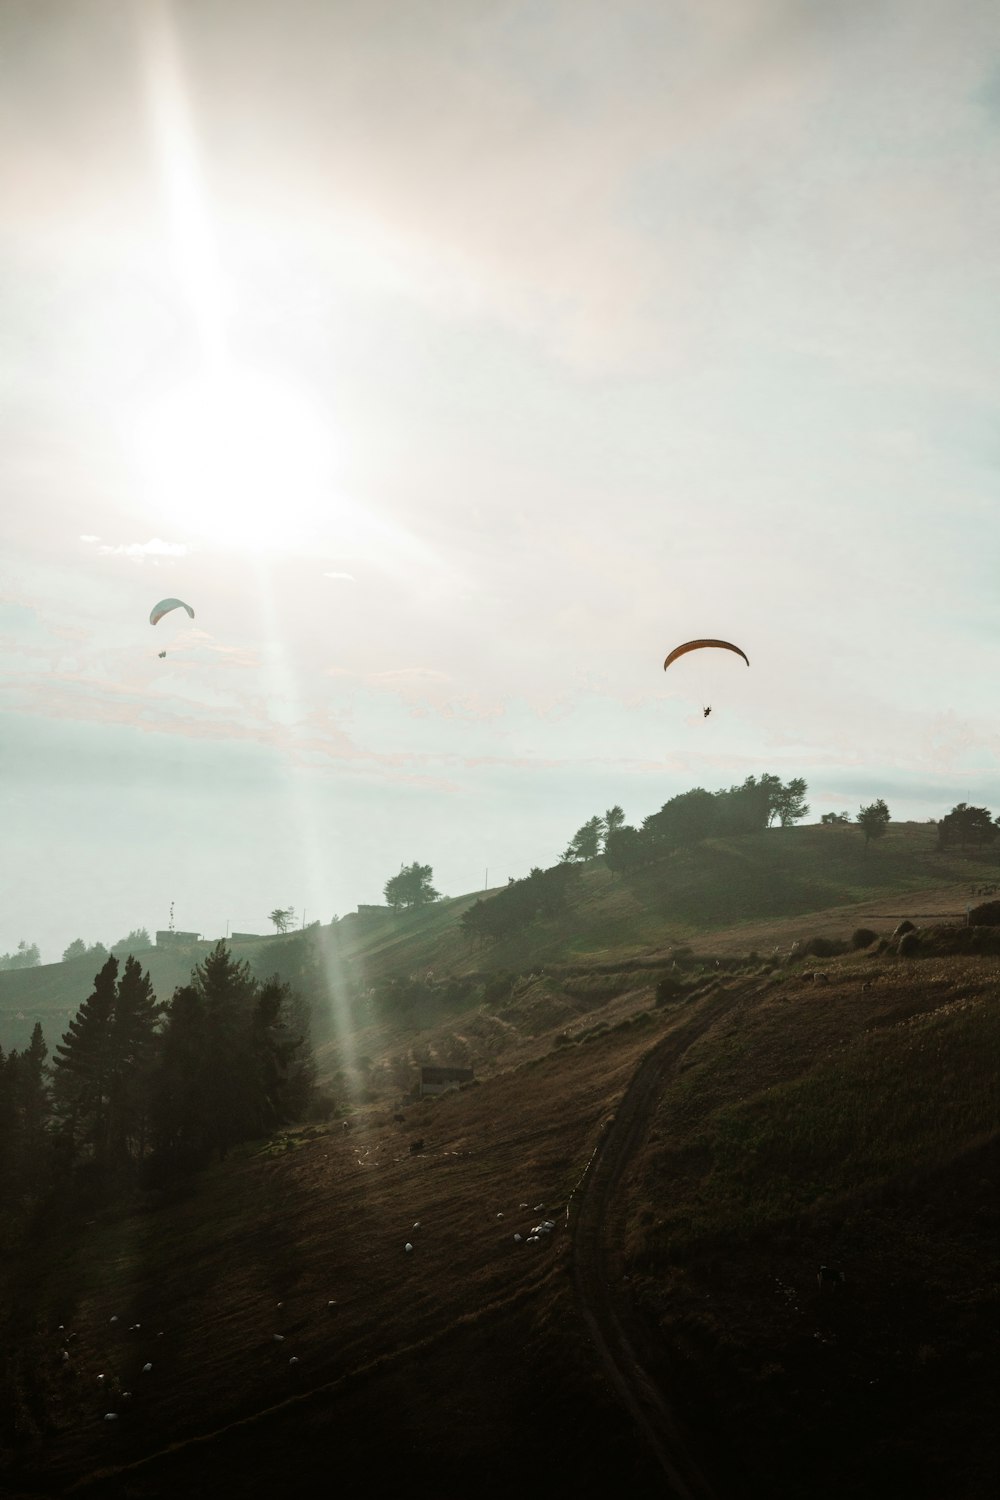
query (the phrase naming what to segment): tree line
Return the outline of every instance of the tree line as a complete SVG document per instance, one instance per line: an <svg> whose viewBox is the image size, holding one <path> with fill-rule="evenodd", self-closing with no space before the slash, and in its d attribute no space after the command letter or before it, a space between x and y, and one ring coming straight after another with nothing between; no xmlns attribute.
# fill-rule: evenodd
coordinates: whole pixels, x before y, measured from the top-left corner
<svg viewBox="0 0 1000 1500"><path fill-rule="evenodd" d="M807 787L803 778L791 778L786 784L777 776L767 772L759 777L749 776L740 784L710 792L700 786L671 798L658 811L645 818L639 828L626 824L620 807L614 807L602 818L592 819L577 832L563 856L564 860L583 860L602 852L611 871L623 873L657 860L677 849L697 844L710 837L725 837L761 831L778 822L784 828L806 815L810 809L805 801Z"/></svg>
<svg viewBox="0 0 1000 1500"><path fill-rule="evenodd" d="M315 1073L306 1008L276 976L261 982L220 942L166 1003L156 1001L150 976L133 956L108 956L49 1062L41 1024L36 1023L28 1049L0 1055L0 1192L8 1203L39 1196L45 1186L74 1172L102 1185L131 1180L141 1168L150 1181L167 1173L195 1171L241 1142L259 1137L303 1115L312 1095Z"/></svg>

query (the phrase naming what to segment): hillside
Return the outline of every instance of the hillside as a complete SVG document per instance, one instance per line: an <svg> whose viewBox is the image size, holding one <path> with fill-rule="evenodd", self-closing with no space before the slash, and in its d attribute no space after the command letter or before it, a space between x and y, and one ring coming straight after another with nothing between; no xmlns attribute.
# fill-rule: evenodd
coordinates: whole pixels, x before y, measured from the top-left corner
<svg viewBox="0 0 1000 1500"><path fill-rule="evenodd" d="M314 984L325 990L324 1006L331 1014L346 994L357 995L384 977L433 970L436 977L502 970L524 973L543 964L622 959L665 952L675 944L710 942L714 952L765 951L802 931L807 917L817 916L810 932L864 925L890 931L901 913L963 913L973 886L1000 882L999 857L939 853L934 824L896 824L866 852L858 829L814 825L708 842L623 877L613 876L599 859L582 868L569 907L561 917L534 923L502 943L481 947L465 938L458 919L481 895L476 892L417 910L348 916L332 926L232 945L259 974L277 972L294 981L312 965ZM24 1047L36 1020L40 1020L51 1048L90 989L93 964L84 959L0 973L0 1046ZM189 949L153 949L139 955L160 999L167 999L211 946L201 943Z"/></svg>
<svg viewBox="0 0 1000 1500"><path fill-rule="evenodd" d="M16 1395L5 1479L17 1491L141 1496L296 1493L336 1472L381 1492L399 1486L447 1493L663 1494L655 1441L667 1446L693 1496L735 1500L841 1497L983 1500L994 1492L996 1372L989 1352L997 1331L998 961L993 957L902 959L872 950L831 959L700 975L671 1004L655 1004L655 970L578 965L519 983L501 1004L467 1014L506 1039L469 1088L433 1101L408 1100L390 1075L400 1018L370 1062L370 1101L354 1100L352 1131L315 1124L242 1151L175 1191L138 1192L128 1204L41 1216L4 1289L8 1387ZM446 1009L407 1035L411 1046L445 1049L460 1017ZM833 1293L816 1285L821 1263L845 1269L846 1282ZM535 1244L524 1238L544 1215L556 1228Z"/></svg>

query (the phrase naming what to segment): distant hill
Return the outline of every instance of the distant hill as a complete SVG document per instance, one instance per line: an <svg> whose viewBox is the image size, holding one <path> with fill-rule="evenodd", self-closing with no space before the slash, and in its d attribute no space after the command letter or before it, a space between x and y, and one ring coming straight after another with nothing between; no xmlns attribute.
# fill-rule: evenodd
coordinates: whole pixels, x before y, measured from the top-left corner
<svg viewBox="0 0 1000 1500"><path fill-rule="evenodd" d="M330 998L339 986L355 992L383 978L432 970L438 978L481 970L524 972L540 964L618 960L665 950L675 944L708 942L731 951L769 947L786 939L789 927L850 932L853 925L889 926L922 895L936 913L962 915L975 887L1000 883L1000 860L995 853L965 855L939 851L934 824L898 823L866 850L859 828L811 825L708 841L625 876L612 875L601 858L583 865L567 910L558 918L535 922L504 942L484 946L468 941L459 918L483 893L475 893L396 913L370 908L333 924L287 935L232 942L233 951L259 974L277 973L295 982L312 963ZM80 960L0 973L0 1046L24 1047L36 1020L41 1021L51 1050L86 996L93 980L94 960ZM166 1000L210 949L211 942L184 947L151 949L136 955L150 973L157 996Z"/></svg>

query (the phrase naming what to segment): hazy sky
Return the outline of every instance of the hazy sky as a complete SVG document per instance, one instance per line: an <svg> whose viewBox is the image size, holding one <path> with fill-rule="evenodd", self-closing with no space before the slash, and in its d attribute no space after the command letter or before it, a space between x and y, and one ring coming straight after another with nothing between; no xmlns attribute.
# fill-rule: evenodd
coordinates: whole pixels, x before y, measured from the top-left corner
<svg viewBox="0 0 1000 1500"><path fill-rule="evenodd" d="M290 904L312 921L376 900L401 862L429 862L442 892L455 895L555 861L581 822L617 802L634 823L694 784L714 789L764 771L807 778L813 817L885 796L895 817L938 817L961 799L1000 809L1000 505L1000 11L993 0L830 0L356 0L0 0L0 612L3 877L0 952L36 940L49 961L74 937L112 942L133 926L192 928L266 930L271 907ZM663 674L667 649L702 633L738 640L751 658L691 656ZM149 627L151 605L176 594L196 609Z"/></svg>

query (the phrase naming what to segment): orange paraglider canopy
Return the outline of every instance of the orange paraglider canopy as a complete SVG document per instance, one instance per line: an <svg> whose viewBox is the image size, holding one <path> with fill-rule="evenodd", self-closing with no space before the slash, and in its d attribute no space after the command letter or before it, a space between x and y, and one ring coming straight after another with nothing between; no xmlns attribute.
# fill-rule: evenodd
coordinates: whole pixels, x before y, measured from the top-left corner
<svg viewBox="0 0 1000 1500"><path fill-rule="evenodd" d="M722 648L733 652L741 656L749 668L749 660L744 651L735 644L721 639L699 638L685 643L676 647L669 653L664 662L664 671L680 657L694 650L704 648Z"/></svg>

